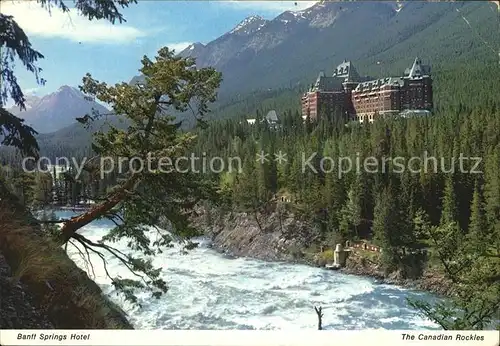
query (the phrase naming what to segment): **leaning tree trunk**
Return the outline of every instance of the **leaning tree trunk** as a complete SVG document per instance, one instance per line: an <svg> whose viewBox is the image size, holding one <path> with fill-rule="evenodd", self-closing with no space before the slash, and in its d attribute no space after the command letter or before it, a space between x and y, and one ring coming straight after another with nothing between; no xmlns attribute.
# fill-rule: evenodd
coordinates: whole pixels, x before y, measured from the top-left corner
<svg viewBox="0 0 500 346"><path fill-rule="evenodd" d="M133 191L138 181L138 175L133 175L104 202L79 215L72 218L64 223L61 229L62 237L62 242L63 244L67 243L76 232L81 228L89 224L93 221L105 214L125 199L128 194Z"/></svg>

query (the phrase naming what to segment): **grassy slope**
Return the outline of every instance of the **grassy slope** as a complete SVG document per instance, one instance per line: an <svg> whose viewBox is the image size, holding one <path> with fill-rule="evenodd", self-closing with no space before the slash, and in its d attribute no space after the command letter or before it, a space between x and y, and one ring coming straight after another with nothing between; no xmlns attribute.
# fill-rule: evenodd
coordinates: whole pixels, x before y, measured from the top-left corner
<svg viewBox="0 0 500 346"><path fill-rule="evenodd" d="M13 208L14 204L6 200L3 193L0 202L0 250L14 274L11 279L14 283L19 280L25 285L33 296L38 307L48 318L55 328L62 329L132 329L121 310L102 295L101 289L80 269L69 259L64 251L42 235L36 226L30 225L20 209Z"/></svg>

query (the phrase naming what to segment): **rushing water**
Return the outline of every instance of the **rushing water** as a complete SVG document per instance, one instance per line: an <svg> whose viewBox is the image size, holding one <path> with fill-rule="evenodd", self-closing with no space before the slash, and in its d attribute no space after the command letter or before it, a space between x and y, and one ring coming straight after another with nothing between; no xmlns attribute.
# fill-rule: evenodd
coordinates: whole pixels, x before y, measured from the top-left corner
<svg viewBox="0 0 500 346"><path fill-rule="evenodd" d="M114 289L106 275L100 259L93 256L93 268L87 268L78 251L72 247L68 248L71 258L101 286L104 292L128 313L130 321L139 329L316 329L318 319L312 306L322 306L324 311L323 324L325 329L437 329L437 326L422 317L407 304L406 298L435 299L426 294L376 282L372 279L343 274L303 265L267 262L246 258L230 258L220 254L209 247L207 241L201 240L200 247L183 255L177 246L154 258L154 264L162 269L170 290L159 299L151 298L149 293L138 293L140 307L126 302ZM85 228L82 233L95 242L112 226L100 220ZM112 276L133 277L115 258L109 258L108 270ZM58 217L69 217L69 212L59 212ZM116 244L117 248L126 249L125 244Z"/></svg>

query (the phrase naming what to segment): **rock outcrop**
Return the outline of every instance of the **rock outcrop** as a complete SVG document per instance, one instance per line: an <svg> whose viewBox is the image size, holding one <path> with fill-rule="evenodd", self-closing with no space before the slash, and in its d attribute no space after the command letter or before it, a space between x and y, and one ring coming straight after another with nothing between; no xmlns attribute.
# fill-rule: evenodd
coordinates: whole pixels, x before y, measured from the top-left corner
<svg viewBox="0 0 500 346"><path fill-rule="evenodd" d="M225 213L218 210L212 209L200 211L199 216L193 220L194 226L204 230L205 234L212 239L212 246L219 251L236 256L250 257L264 260L273 261L307 262L306 255L308 248L316 242L318 234L313 228L305 222L295 219L292 214L275 211L265 215L254 213Z"/></svg>
<svg viewBox="0 0 500 346"><path fill-rule="evenodd" d="M198 216L193 221L194 226L199 229L203 229L206 235L211 238L213 248L221 252L236 256L250 257L270 261L281 261L294 262L318 266L324 266L319 252L322 245L319 241L319 232L314 226L305 221L296 218L290 213L275 211L266 214L225 212L218 209L209 209L203 208L198 211ZM418 280L413 280L405 278L399 273L386 274L380 264L375 260L365 257L354 250L348 257L345 267L339 270L343 273L370 277L377 279L381 282L423 290L445 296L451 294L451 285L439 271L426 269ZM326 244L324 249L329 248Z"/></svg>

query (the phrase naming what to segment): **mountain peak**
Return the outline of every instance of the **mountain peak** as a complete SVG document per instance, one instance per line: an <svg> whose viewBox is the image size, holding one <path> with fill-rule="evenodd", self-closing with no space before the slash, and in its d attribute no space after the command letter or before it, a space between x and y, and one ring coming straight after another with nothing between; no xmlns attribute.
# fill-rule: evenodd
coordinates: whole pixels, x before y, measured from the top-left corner
<svg viewBox="0 0 500 346"><path fill-rule="evenodd" d="M265 19L258 15L253 15L246 17L242 22L241 20L240 24L246 24L251 23L257 21L261 21L265 20Z"/></svg>
<svg viewBox="0 0 500 346"><path fill-rule="evenodd" d="M67 85L63 85L57 90L61 91L65 90L74 89L73 87Z"/></svg>
<svg viewBox="0 0 500 346"><path fill-rule="evenodd" d="M105 107L95 102L87 100L82 92L76 88L67 85L63 85L54 92L40 98L36 96L27 98L27 103L26 110L22 112L17 112L17 115L25 120L27 124L31 126L40 133L46 133L55 131L61 128L75 123L75 118L92 112L92 109L95 109L102 113L109 111Z"/></svg>
<svg viewBox="0 0 500 346"><path fill-rule="evenodd" d="M83 94L84 93L81 93L79 89L66 85L64 85L60 87L54 94L61 94L61 93L71 97L84 97Z"/></svg>
<svg viewBox="0 0 500 346"><path fill-rule="evenodd" d="M260 16L256 15L254 15L246 18L242 21L232 30L228 33L233 34L237 33L240 34L249 34L253 32L258 30L268 22L268 21Z"/></svg>
<svg viewBox="0 0 500 346"><path fill-rule="evenodd" d="M203 48L204 46L203 44L199 42L196 42L189 45L189 46L184 49L185 50L189 51L199 48Z"/></svg>
<svg viewBox="0 0 500 346"><path fill-rule="evenodd" d="M205 47L205 45L199 42L196 42L191 44L183 50L178 54L179 56L184 57L196 56L196 55L200 54Z"/></svg>

